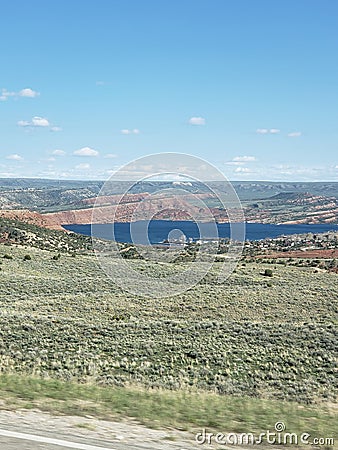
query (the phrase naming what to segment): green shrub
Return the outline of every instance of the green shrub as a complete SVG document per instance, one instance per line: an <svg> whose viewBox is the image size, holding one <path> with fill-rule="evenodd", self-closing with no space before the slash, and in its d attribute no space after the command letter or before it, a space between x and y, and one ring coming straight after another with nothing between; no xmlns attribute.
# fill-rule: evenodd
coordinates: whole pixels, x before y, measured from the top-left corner
<svg viewBox="0 0 338 450"><path fill-rule="evenodd" d="M24 257L24 261L27 261L32 259L31 256L32 255L26 254Z"/></svg>
<svg viewBox="0 0 338 450"><path fill-rule="evenodd" d="M265 269L264 274L264 276L272 277L273 275L273 271L270 269Z"/></svg>

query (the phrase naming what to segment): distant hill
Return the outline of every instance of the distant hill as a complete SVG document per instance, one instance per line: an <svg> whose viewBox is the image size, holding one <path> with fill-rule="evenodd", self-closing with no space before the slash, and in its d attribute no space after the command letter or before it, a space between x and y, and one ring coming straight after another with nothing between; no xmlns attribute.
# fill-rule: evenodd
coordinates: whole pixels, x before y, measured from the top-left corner
<svg viewBox="0 0 338 450"><path fill-rule="evenodd" d="M103 185L102 181L53 180L34 179L0 179L0 216L22 220L60 230L61 224L80 223L91 223L91 210ZM246 221L269 223L338 223L338 183L332 182L239 182L232 183L243 205ZM186 183L182 186L170 181L148 181L135 183L122 203L117 206L118 214L108 214L106 219L113 217L120 221L129 221L136 207L143 202L139 219L142 219L142 207L157 212L151 204L153 199L143 201L151 194L160 190L168 190L160 201L164 212L159 218L178 220L185 220L176 201L172 198L169 190L173 189L182 194L181 186L186 192L196 194L196 200L201 201L212 210L216 219L221 222L227 221L227 215L222 206L204 184L197 182ZM119 195L127 190L127 182L112 182L105 186L105 190L100 202L103 207L118 203ZM216 182L209 183L212 189L225 190L224 184ZM180 196L182 205L185 201L184 194ZM198 202L193 206L198 209Z"/></svg>
<svg viewBox="0 0 338 450"><path fill-rule="evenodd" d="M82 201L97 196L103 185L102 181L55 180L37 179L9 179L0 179L0 208L5 209L27 209L44 212L50 212L67 209L76 209L85 207ZM328 197L338 197L338 182L250 182L242 182L234 181L232 183L240 199L244 201L263 199L286 193L306 193ZM149 181L136 183L130 191L132 193L152 193L159 189L178 187L171 182L163 182ZM112 182L106 194L120 194L125 192L127 184L120 182ZM193 182L189 185L185 185L184 189L189 192L204 193L208 191L202 183ZM211 182L211 186L219 188L219 183Z"/></svg>
<svg viewBox="0 0 338 450"><path fill-rule="evenodd" d="M246 200L261 199L284 193L309 193L313 195L319 195L327 197L333 196L338 198L338 182L250 182L252 181L244 182L233 181L233 185L238 195L241 200Z"/></svg>
<svg viewBox="0 0 338 450"><path fill-rule="evenodd" d="M82 188L99 190L103 183L103 181L94 181L72 180L57 180L34 178L0 178L0 191L16 189L80 189Z"/></svg>

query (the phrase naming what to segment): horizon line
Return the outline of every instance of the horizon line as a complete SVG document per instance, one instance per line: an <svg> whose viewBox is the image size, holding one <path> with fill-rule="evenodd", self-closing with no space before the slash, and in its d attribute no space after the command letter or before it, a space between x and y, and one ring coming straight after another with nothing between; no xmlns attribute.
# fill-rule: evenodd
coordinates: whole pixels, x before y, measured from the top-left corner
<svg viewBox="0 0 338 450"><path fill-rule="evenodd" d="M108 179L98 179L86 178L82 179L70 178L50 178L40 177L29 176L25 177L0 177L0 180L30 180L53 181L60 182L64 181L75 182L100 182L104 183L110 180ZM320 180L259 180L255 179L249 180L233 180L227 179L228 182L233 183L338 183L338 180L330 180L326 179ZM178 180L151 180L151 182L174 182ZM136 182L147 182L147 180L136 180ZM207 180L210 182L216 182L220 180ZM129 180L115 180L116 182L121 181L131 181ZM200 182L198 181L192 181L193 182Z"/></svg>

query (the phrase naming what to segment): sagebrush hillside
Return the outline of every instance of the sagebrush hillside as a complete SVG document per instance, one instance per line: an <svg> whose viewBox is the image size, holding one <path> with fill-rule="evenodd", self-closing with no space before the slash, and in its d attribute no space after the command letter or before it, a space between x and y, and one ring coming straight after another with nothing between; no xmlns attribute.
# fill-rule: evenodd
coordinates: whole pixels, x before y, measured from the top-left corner
<svg viewBox="0 0 338 450"><path fill-rule="evenodd" d="M217 282L216 274L212 271L194 288L176 297L156 300L138 297L122 291L102 271L94 255L64 252L55 258L55 246L48 250L30 246L25 241L10 245L0 244L0 371L107 385L141 384L146 387L162 387L172 389L195 389L233 395L280 399L305 403L333 402L336 397L336 355L338 279L336 274L325 271L314 272L313 267L297 267L290 263L274 265L253 260L241 263L229 279L222 283ZM129 260L135 270L151 270L152 274L163 277L167 271L176 271L175 264L166 265L139 260ZM67 247L75 249L78 238L64 233L66 239L76 241ZM119 259L111 258L109 263L114 266L119 264ZM43 240L60 235L48 232ZM185 262L177 264L177 270L181 270ZM17 234L14 226L11 232Z"/></svg>
<svg viewBox="0 0 338 450"><path fill-rule="evenodd" d="M62 252L75 253L84 253L91 249L91 238L85 236L72 233L67 233L63 231L54 230L31 223L17 220L0 217L0 242L6 245L12 245L16 244L21 246L32 247L36 247L41 249Z"/></svg>

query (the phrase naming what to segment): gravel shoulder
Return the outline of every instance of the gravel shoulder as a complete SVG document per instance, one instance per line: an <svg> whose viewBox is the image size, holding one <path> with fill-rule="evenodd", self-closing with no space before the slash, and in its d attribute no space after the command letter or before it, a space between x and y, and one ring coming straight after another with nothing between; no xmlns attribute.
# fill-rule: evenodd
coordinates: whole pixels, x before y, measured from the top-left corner
<svg viewBox="0 0 338 450"><path fill-rule="evenodd" d="M201 446L193 442L195 437L192 433L171 429L164 429L158 430L148 428L130 420L125 420L118 422L97 419L90 416L83 417L73 416L59 416L37 410L26 410L22 409L16 411L0 410L0 429L60 439L72 442L83 443L119 450L129 449L168 450L192 450L198 448L208 449L213 447L206 445ZM32 442L31 447L29 442L22 440L15 442L11 438L0 435L0 447L4 450L15 448L36 449L53 449L62 447L49 444L37 444Z"/></svg>

